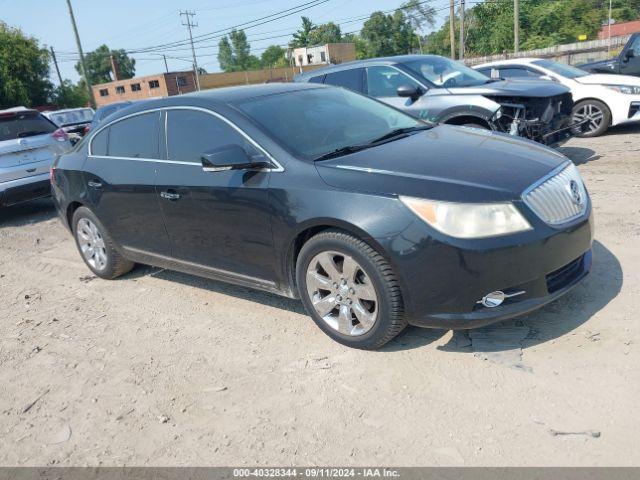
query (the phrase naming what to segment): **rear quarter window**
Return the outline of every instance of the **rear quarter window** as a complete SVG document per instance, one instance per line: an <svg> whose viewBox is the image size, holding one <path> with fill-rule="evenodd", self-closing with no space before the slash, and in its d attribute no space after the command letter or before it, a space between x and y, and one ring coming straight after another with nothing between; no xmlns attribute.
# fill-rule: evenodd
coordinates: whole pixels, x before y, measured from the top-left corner
<svg viewBox="0 0 640 480"><path fill-rule="evenodd" d="M324 83L325 75L321 75L313 77L312 76L309 80L309 83L316 83L320 84Z"/></svg>
<svg viewBox="0 0 640 480"><path fill-rule="evenodd" d="M99 156L106 156L108 152L107 151L108 140L109 134L109 126L99 132L95 135L93 137L91 141L91 154Z"/></svg>

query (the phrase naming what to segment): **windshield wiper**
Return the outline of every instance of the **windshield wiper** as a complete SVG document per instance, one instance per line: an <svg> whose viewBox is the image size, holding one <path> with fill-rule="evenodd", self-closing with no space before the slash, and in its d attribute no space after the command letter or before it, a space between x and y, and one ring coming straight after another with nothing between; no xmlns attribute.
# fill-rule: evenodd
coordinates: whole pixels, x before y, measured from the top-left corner
<svg viewBox="0 0 640 480"><path fill-rule="evenodd" d="M422 125L420 126L408 127L395 129L388 133L369 142L369 146L370 145L376 144L384 141L403 137L412 132L430 129L433 127L429 125Z"/></svg>
<svg viewBox="0 0 640 480"><path fill-rule="evenodd" d="M353 145L342 147L327 153L319 156L313 159L315 161L328 159L337 157L345 155L359 151L373 146L369 144L365 144L363 145Z"/></svg>

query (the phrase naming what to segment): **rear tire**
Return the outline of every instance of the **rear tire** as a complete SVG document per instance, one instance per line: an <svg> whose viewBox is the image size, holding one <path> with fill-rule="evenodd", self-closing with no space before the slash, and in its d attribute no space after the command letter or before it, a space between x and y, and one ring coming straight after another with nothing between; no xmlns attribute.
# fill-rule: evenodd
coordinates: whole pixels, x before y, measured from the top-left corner
<svg viewBox="0 0 640 480"><path fill-rule="evenodd" d="M104 227L92 211L85 207L79 207L73 214L71 225L77 247L85 263L95 275L104 279L113 279L130 271L136 265L122 256L117 250L113 241Z"/></svg>
<svg viewBox="0 0 640 480"><path fill-rule="evenodd" d="M592 99L588 99L577 103L573 108L572 115L574 122L589 120L584 128L588 129L577 136L584 138L596 137L601 135L606 132L611 124L611 113L607 105L600 101Z"/></svg>
<svg viewBox="0 0 640 480"><path fill-rule="evenodd" d="M407 325L400 288L392 268L382 256L362 240L341 231L330 230L319 233L304 244L299 254L296 265L296 279L300 297L308 313L319 327L330 337L341 344L360 349L377 349L396 337Z"/></svg>

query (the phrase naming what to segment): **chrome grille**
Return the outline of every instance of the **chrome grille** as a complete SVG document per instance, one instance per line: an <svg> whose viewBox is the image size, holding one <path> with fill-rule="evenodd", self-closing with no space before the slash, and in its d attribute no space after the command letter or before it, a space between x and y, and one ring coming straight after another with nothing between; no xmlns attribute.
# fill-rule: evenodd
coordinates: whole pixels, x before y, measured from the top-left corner
<svg viewBox="0 0 640 480"><path fill-rule="evenodd" d="M531 187L523 196L525 202L542 220L551 225L560 225L583 215L586 211L588 202L587 193L577 168L571 163L556 174Z"/></svg>

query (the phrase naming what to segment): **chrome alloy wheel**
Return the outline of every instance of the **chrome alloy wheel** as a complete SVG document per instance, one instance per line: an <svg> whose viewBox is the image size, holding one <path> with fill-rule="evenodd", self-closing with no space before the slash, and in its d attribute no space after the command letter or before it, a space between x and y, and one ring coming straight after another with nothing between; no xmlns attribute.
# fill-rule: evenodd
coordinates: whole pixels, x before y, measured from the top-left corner
<svg viewBox="0 0 640 480"><path fill-rule="evenodd" d="M371 280L362 267L351 256L333 251L326 251L315 256L309 264L306 275L306 284L309 297L314 308L320 317L333 329L345 335L356 336L366 333L375 325L379 308L378 296Z"/></svg>
<svg viewBox="0 0 640 480"><path fill-rule="evenodd" d="M604 119L604 113L597 105L586 103L574 112L573 116L574 122L581 122L588 119L588 121L585 126L588 133L594 132L600 128Z"/></svg>
<svg viewBox="0 0 640 480"><path fill-rule="evenodd" d="M89 265L95 269L100 271L107 267L107 255L103 237L95 224L90 220L86 218L82 218L78 221L77 228L77 238L82 254Z"/></svg>

